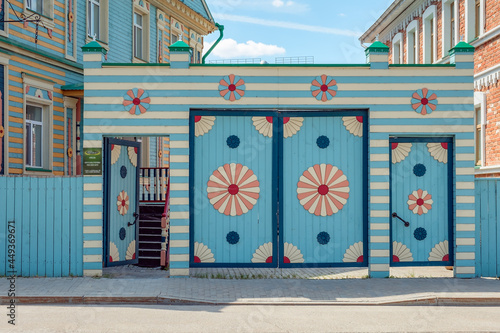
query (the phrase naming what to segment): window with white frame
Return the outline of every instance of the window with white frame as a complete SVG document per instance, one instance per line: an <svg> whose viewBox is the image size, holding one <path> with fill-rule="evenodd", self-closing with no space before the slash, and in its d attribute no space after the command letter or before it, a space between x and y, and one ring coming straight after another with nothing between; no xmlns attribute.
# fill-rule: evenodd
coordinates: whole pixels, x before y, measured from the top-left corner
<svg viewBox="0 0 500 333"><path fill-rule="evenodd" d="M413 20L407 27L406 31L407 31L406 46L407 64L419 64L419 47L418 24L418 20Z"/></svg>
<svg viewBox="0 0 500 333"><path fill-rule="evenodd" d="M458 34L459 29L458 26L458 18L457 20L459 14L458 9L458 1L454 0L443 0L442 11L442 50L443 56L447 55L449 50L457 44L459 39Z"/></svg>
<svg viewBox="0 0 500 333"><path fill-rule="evenodd" d="M470 42L484 33L484 12L485 0L465 0L465 33L466 41Z"/></svg>
<svg viewBox="0 0 500 333"><path fill-rule="evenodd" d="M133 60L135 61L142 62L149 61L149 28L150 24L149 13L149 8L145 2L139 1L141 2L134 1L133 22Z"/></svg>
<svg viewBox="0 0 500 333"><path fill-rule="evenodd" d="M87 6L86 10L87 18L86 22L87 28L87 38L86 42L90 42L94 38L99 41L104 43L108 43L108 11L109 5L108 0L87 0Z"/></svg>
<svg viewBox="0 0 500 333"><path fill-rule="evenodd" d="M134 57L141 59L143 59L144 47L143 48L144 39L143 32L144 34L143 27L143 17L141 14L134 12Z"/></svg>
<svg viewBox="0 0 500 333"><path fill-rule="evenodd" d="M403 58L402 37L402 33L397 33L395 37L393 38L392 43L392 63L395 64L399 64L403 63Z"/></svg>
<svg viewBox="0 0 500 333"><path fill-rule="evenodd" d="M180 40L182 41L183 40L182 36L183 36L182 26L178 21L173 18L171 18L170 37L170 43L173 44L178 41Z"/></svg>
<svg viewBox="0 0 500 333"><path fill-rule="evenodd" d="M475 166L483 166L484 164L485 138L486 114L486 94L482 92L474 92L474 107L475 133L474 137L475 141Z"/></svg>
<svg viewBox="0 0 500 333"><path fill-rule="evenodd" d="M29 16L34 12L42 15L41 20L47 28L54 28L55 26L53 21L54 13L54 0L25 0L25 10L24 15Z"/></svg>
<svg viewBox="0 0 500 333"><path fill-rule="evenodd" d="M423 24L423 63L432 64L436 59L437 36L436 33L437 29L436 22L436 6L431 4L425 11L422 16Z"/></svg>
<svg viewBox="0 0 500 333"><path fill-rule="evenodd" d="M43 115L43 107L35 105L26 105L26 153L26 167L32 167L43 168L43 163L44 144L43 141L44 136Z"/></svg>

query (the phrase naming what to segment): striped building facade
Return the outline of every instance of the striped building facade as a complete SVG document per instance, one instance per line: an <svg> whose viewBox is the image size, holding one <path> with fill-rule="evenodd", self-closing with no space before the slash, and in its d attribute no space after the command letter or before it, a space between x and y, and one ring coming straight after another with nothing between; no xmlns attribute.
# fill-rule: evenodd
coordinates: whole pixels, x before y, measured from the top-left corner
<svg viewBox="0 0 500 333"><path fill-rule="evenodd" d="M391 242L391 215L390 200L391 187L399 184L390 181L391 159L391 144L399 138L411 138L417 141L423 138L441 138L455 147L448 155L453 163L449 207L452 251L446 254L452 256L456 277L475 277L474 151L473 48L466 44L461 44L454 49L450 65L389 65L388 48L375 42L367 51L368 64L354 65L190 65L189 44L177 43L171 47L170 64L145 65L141 64L128 65L108 63L104 59L105 50L90 46L84 54L85 90L85 111L84 147L103 147L103 138L118 136L170 136L171 196L171 220L170 267L172 276L189 276L189 267L201 260L192 253L195 245L192 238L193 212L204 207L192 198L190 180L197 167L190 163L194 153L191 145L195 134L190 129L190 115L199 110L203 111L265 114L272 111L334 113L339 110L345 113L368 110L361 126L367 126L368 146L364 163L367 167L367 222L364 232L367 237L368 252L359 257L368 266L371 277L388 277L390 273L391 251L395 251ZM103 234L102 198L103 176L85 176L85 188L84 239L93 243L84 249L84 275L100 275ZM145 113L138 115L128 113L123 106L123 95L132 88L142 89L149 94L150 102ZM419 93L421 105L431 103L427 91L435 92L439 104L437 108L424 112L413 99ZM334 94L325 82L335 87Z"/></svg>

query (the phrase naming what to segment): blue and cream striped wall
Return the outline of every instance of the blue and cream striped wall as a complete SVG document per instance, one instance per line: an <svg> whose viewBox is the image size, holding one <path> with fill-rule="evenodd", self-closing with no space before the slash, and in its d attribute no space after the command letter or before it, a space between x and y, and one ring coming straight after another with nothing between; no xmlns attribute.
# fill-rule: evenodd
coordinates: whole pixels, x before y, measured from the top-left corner
<svg viewBox="0 0 500 333"><path fill-rule="evenodd" d="M191 109L231 109L236 110L297 109L304 110L369 109L369 232L369 270L372 277L387 277L389 273L390 236L389 227L389 136L454 136L456 148L455 153L454 225L455 229L455 274L458 278L475 276L474 166L473 87L473 69L449 66L391 66L386 69L374 69L369 65L261 66L193 65L189 68L175 68L173 58L171 66L122 66L102 63L101 55L88 53L85 57L85 121L84 146L102 146L102 136L170 136L171 198L171 275L184 276L189 274L189 134L188 117ZM131 88L142 88L150 95L151 103L146 113L138 116L128 113L122 104L124 94ZM431 89L438 95L439 109L424 117L411 108L412 93L423 88ZM338 89L335 97L323 103L311 95L311 81L323 73L336 79ZM241 99L231 102L221 97L218 88L221 78L234 73L245 81L245 94ZM84 225L93 232L84 232L84 237L92 237L96 248L87 248L83 250L99 252L102 239L102 212L97 208L93 211L86 211L87 216ZM86 177L85 198L100 202L102 198L102 177ZM86 263L85 274L94 274L99 261ZM189 67L186 54L178 54L175 59L183 62L180 67ZM467 62L471 54L458 57L457 61Z"/></svg>

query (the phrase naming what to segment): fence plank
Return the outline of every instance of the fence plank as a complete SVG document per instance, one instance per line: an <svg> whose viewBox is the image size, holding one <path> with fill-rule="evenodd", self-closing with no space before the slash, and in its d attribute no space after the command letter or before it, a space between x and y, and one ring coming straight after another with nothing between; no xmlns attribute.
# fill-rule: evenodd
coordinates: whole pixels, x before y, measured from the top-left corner
<svg viewBox="0 0 500 333"><path fill-rule="evenodd" d="M476 220L475 237L475 259L476 264L475 267L476 277L480 277L482 272L482 266L481 261L482 263L481 248L481 213L480 215L481 209L481 204L480 195L481 191L482 183L481 181L475 181L475 216Z"/></svg>
<svg viewBox="0 0 500 333"><path fill-rule="evenodd" d="M61 258L61 269L62 267L61 276L69 276L70 250L69 251L70 241L70 225L73 221L70 220L69 208L70 206L70 191L69 178L64 177L66 178L62 178L62 188L61 193L62 199L61 203L62 213L62 220L61 231L62 235Z"/></svg>
<svg viewBox="0 0 500 333"><path fill-rule="evenodd" d="M50 277L54 277L54 197L55 185L54 178L47 178L46 183L46 204L47 202L46 211L46 243L46 276Z"/></svg>
<svg viewBox="0 0 500 333"><path fill-rule="evenodd" d="M38 196L38 178L29 178L29 191L28 195L29 197L29 201L23 203L25 210L29 210L30 214L29 224L30 226L29 231L30 239L29 260L29 264L30 276L38 276L38 226L39 220L38 209L39 205Z"/></svg>
<svg viewBox="0 0 500 333"><path fill-rule="evenodd" d="M37 188L38 196L38 206L37 219L38 217L37 230L38 245L37 254L38 258L37 265L37 276L46 276L46 224L47 220L46 215L46 193L47 185L46 178L37 178L38 184L38 190Z"/></svg>
<svg viewBox="0 0 500 333"><path fill-rule="evenodd" d="M55 178L54 181L55 186L54 193L54 201L52 204L54 207L54 276L60 277L62 273L62 260L61 256L62 246L62 229L62 209L61 205L62 201L62 178Z"/></svg>
<svg viewBox="0 0 500 333"><path fill-rule="evenodd" d="M69 247L69 275L77 275L76 270L76 256L77 250L76 248L78 243L76 239L77 235L77 230L76 230L78 223L76 216L76 193L77 189L76 182L70 182L70 189L68 194L69 198L70 207L69 212L70 217L69 218L69 235L70 233L69 242L70 240Z"/></svg>
<svg viewBox="0 0 500 333"><path fill-rule="evenodd" d="M29 258L30 238L30 213L29 206L24 203L29 203L30 179L27 177L23 177L20 182L21 186L16 188L16 190L21 191L20 195L22 199L20 205L22 220L21 219L22 231L22 243L21 274L24 276L30 276Z"/></svg>
<svg viewBox="0 0 500 333"><path fill-rule="evenodd" d="M16 255L15 253L14 259L16 260L18 259L17 254L18 248L16 247L20 244L17 239L19 232L18 226L20 225L15 218L15 179L8 177L7 180L7 184L6 189L7 187L6 204L6 217L7 217L6 221L14 221L15 249ZM9 264L8 260L6 260L6 273L10 275L9 273L12 269ZM18 263L14 262L14 270L17 270L17 264Z"/></svg>
<svg viewBox="0 0 500 333"><path fill-rule="evenodd" d="M488 227L487 234L485 235L488 239L488 249L487 247L489 263L488 268L488 275L492 277L496 276L496 267L495 263L497 262L496 251L496 227L497 223L496 214L496 185L494 181L488 181Z"/></svg>
<svg viewBox="0 0 500 333"><path fill-rule="evenodd" d="M73 246L77 248L76 255L76 265L77 269L76 273L79 277L83 275L83 178L79 177L76 182L77 184L77 190L72 192L76 194L76 210L75 210L77 218L75 219L76 223L76 228L75 232L77 243Z"/></svg>

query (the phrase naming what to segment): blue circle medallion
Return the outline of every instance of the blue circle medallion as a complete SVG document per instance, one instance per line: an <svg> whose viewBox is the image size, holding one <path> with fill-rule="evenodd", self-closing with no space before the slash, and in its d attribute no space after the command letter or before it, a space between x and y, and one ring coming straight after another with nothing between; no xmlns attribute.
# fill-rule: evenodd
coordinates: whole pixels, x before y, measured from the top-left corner
<svg viewBox="0 0 500 333"><path fill-rule="evenodd" d="M427 232L426 229L422 228L423 227L419 227L415 229L414 234L415 239L419 240L420 241L424 240L427 236Z"/></svg>
<svg viewBox="0 0 500 333"><path fill-rule="evenodd" d="M317 145L320 149L324 149L328 147L330 145L330 141L328 137L323 135L322 135L318 137L316 141Z"/></svg>
<svg viewBox="0 0 500 333"><path fill-rule="evenodd" d="M240 144L240 140L238 136L234 135L232 135L227 138L226 142L228 146L229 147L233 149L237 148Z"/></svg>
<svg viewBox="0 0 500 333"><path fill-rule="evenodd" d="M234 231L230 231L226 236L226 239L229 244L233 245L239 242L240 237L238 233Z"/></svg>
<svg viewBox="0 0 500 333"><path fill-rule="evenodd" d="M317 240L319 244L324 245L328 244L330 240L330 236L327 232L323 231L324 232L320 232L317 236Z"/></svg>
<svg viewBox="0 0 500 333"><path fill-rule="evenodd" d="M124 178L127 176L127 168L125 166L121 166L120 171L120 175L123 179Z"/></svg>
<svg viewBox="0 0 500 333"><path fill-rule="evenodd" d="M120 227L119 234L119 238L122 240L124 240L126 236L126 229L122 227L121 229Z"/></svg>
<svg viewBox="0 0 500 333"><path fill-rule="evenodd" d="M420 177L424 176L426 172L426 168L425 165L419 163L415 165L413 169L413 173L418 177Z"/></svg>

